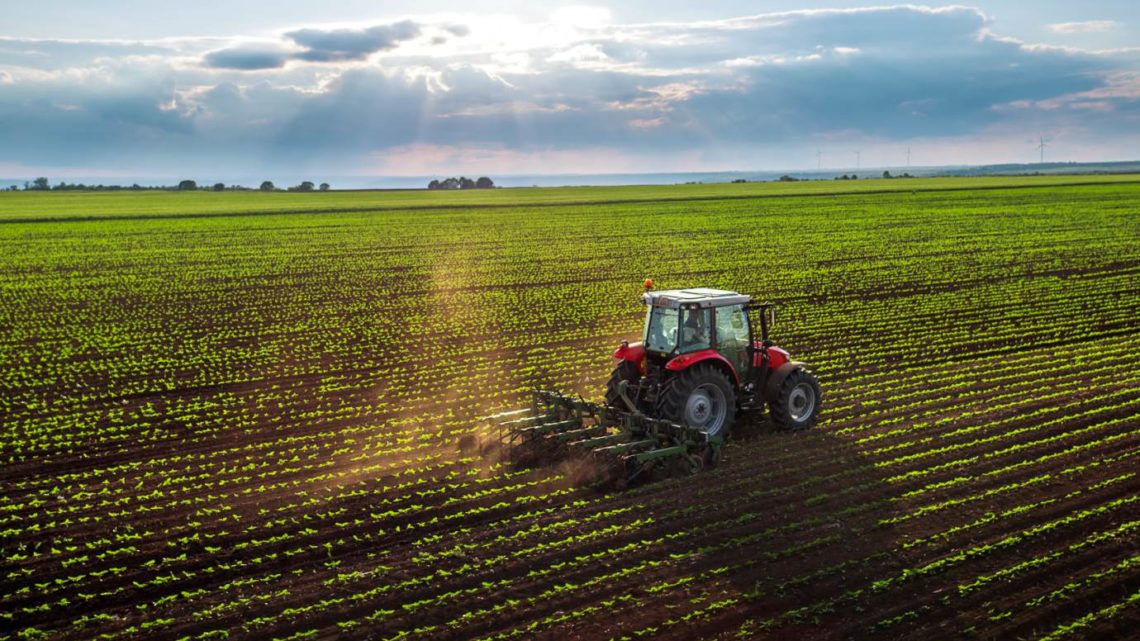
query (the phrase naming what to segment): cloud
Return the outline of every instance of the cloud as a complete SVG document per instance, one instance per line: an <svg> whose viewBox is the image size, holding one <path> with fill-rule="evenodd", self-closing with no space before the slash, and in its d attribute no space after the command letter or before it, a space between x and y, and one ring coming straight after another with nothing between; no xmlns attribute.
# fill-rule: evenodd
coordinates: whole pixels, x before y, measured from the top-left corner
<svg viewBox="0 0 1140 641"><path fill-rule="evenodd" d="M1103 32L1113 30L1120 26L1120 23L1110 20L1094 20L1092 21L1071 22L1063 23L1054 23L1046 26L1051 32L1067 34L1072 33L1082 33Z"/></svg>
<svg viewBox="0 0 1140 641"><path fill-rule="evenodd" d="M460 24L449 24L442 27L443 30L457 37L464 37L470 34L470 29L468 26Z"/></svg>
<svg viewBox="0 0 1140 641"><path fill-rule="evenodd" d="M362 60L375 53L396 48L401 42L416 38L421 32L421 26L415 22L407 20L387 25L381 25L359 30L347 29L328 30L312 29L302 29L286 33L286 37L306 50L295 55L297 59L313 62L329 62Z"/></svg>
<svg viewBox="0 0 1140 641"><path fill-rule="evenodd" d="M211 51L202 56L202 67L244 71L257 71L283 68L291 59L314 63L332 63L364 60L374 53L393 49L403 42L417 37L423 32L420 24L406 20L388 25L379 25L364 29L346 29L326 30L307 28L288 32L283 35L302 50L288 50L280 46L261 46L242 45ZM460 25L447 25L442 31L454 34L464 28ZM432 43L441 44L447 39L437 36Z"/></svg>
<svg viewBox="0 0 1140 641"><path fill-rule="evenodd" d="M568 49L556 52L546 59L550 62L566 62L574 64L579 64L602 63L612 60L603 50L601 45L596 43L582 43Z"/></svg>
<svg viewBox="0 0 1140 641"><path fill-rule="evenodd" d="M1019 100L995 106L994 110L1003 111L1030 110L1035 109L1047 111L1070 109L1110 112L1130 109L1140 113L1140 71L1124 71L1108 74L1103 85L1090 90L1054 96L1039 100Z"/></svg>
<svg viewBox="0 0 1140 641"><path fill-rule="evenodd" d="M277 49L236 47L208 52L203 58L203 64L208 67L222 69L240 70L247 71L283 68L291 55L287 52Z"/></svg>
<svg viewBox="0 0 1140 641"><path fill-rule="evenodd" d="M89 41L0 37L0 66L8 65L30 69L51 70L85 65L100 59L121 59L134 56L174 56L196 51L203 41L173 39L168 41L119 41L113 40Z"/></svg>
<svg viewBox="0 0 1140 641"><path fill-rule="evenodd" d="M1103 142L1105 149L1137 149L1140 140L1137 52L1093 52L1025 43L997 36L987 15L968 7L931 8L908 6L857 9L794 11L690 23L618 24L603 12L577 11L574 28L546 23L520 26L518 40L492 17L447 15L357 29L296 29L274 40L190 39L140 43L0 40L0 161L35 166L85 163L107 168L276 167L354 173L363 165L390 168L376 160L396 151L407 163L417 150L432 150L438 163L519 163L516 171L581 171L591 165L568 167L602 151L654 169L681 161L721 166L788 166L788 148L858 144L869 163L875 146L898 147L902 140L950 140L957 151L976 138L979 159L990 160L995 140L1021 140L1044 131Z"/></svg>

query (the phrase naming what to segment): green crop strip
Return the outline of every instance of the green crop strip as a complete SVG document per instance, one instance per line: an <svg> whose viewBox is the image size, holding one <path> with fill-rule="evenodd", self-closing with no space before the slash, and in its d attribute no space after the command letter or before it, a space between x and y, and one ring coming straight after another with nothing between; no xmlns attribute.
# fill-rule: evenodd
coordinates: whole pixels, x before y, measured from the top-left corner
<svg viewBox="0 0 1140 641"><path fill-rule="evenodd" d="M0 638L212 639L309 638L619 638L792 635L806 623L843 637L983 635L1011 638L1121 630L1134 612L1136 456L1140 455L1140 184L1135 176L1014 178L484 191L480 193L174 194L3 194L0 203ZM823 384L825 412L814 432L790 435L745 425L716 470L611 494L573 485L574 468L517 469L499 459L480 416L515 407L534 384L600 396L617 342L641 331L640 281L649 275L662 287L704 285L748 292L781 304L774 340L814 367Z"/></svg>

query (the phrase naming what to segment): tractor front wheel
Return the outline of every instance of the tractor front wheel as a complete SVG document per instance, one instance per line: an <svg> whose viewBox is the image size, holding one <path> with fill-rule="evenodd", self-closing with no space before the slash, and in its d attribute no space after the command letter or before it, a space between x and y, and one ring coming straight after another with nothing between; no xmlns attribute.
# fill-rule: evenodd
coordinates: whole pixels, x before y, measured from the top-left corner
<svg viewBox="0 0 1140 641"><path fill-rule="evenodd" d="M734 387L724 372L709 364L697 364L674 376L659 396L656 410L658 417L705 430L709 436L724 436L728 434L735 420L736 404Z"/></svg>
<svg viewBox="0 0 1140 641"><path fill-rule="evenodd" d="M769 405L771 419L778 428L788 431L795 431L810 428L816 421L820 408L820 385L812 372L801 367L790 373L780 386L775 397Z"/></svg>

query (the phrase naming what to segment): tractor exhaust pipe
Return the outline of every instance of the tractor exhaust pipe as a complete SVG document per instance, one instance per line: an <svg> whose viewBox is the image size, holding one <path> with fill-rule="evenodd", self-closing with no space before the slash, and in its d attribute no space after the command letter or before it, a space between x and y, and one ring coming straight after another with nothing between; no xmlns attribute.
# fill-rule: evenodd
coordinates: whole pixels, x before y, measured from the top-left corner
<svg viewBox="0 0 1140 641"><path fill-rule="evenodd" d="M774 326L776 318L774 303L751 303L746 306L746 310L758 310L761 333L760 339L766 344L769 342L769 332Z"/></svg>

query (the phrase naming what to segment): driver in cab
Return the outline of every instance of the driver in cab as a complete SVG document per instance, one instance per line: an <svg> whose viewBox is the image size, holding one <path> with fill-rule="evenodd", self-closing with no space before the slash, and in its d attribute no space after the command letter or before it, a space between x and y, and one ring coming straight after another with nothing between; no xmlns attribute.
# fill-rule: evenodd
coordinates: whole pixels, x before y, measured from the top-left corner
<svg viewBox="0 0 1140 641"><path fill-rule="evenodd" d="M686 319L683 327L681 348L685 351L691 351L697 349L706 349L710 347L709 329L706 320L708 314L707 310L686 312Z"/></svg>

